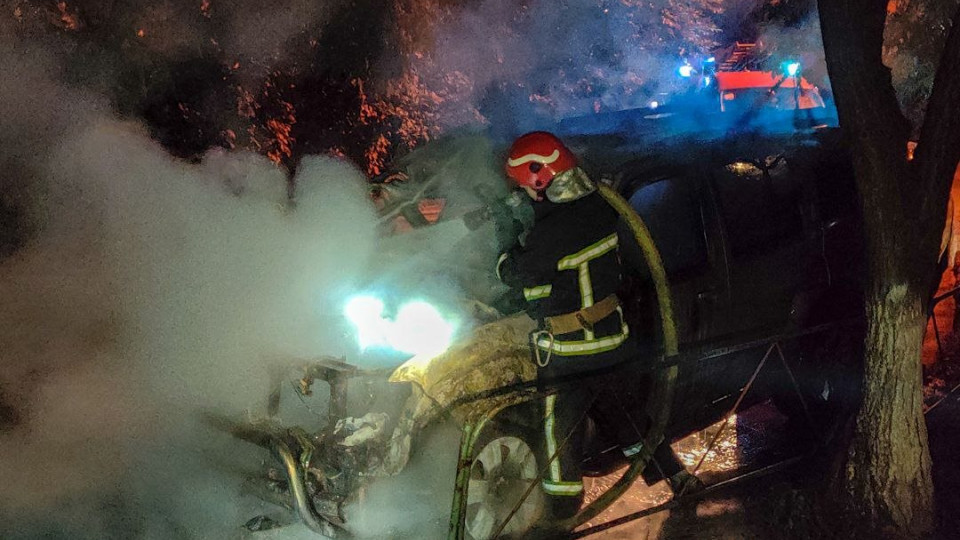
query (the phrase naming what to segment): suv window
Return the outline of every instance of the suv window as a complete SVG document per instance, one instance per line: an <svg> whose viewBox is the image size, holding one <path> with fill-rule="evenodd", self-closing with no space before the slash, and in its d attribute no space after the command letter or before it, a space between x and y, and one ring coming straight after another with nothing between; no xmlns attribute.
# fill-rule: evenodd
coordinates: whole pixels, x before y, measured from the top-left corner
<svg viewBox="0 0 960 540"><path fill-rule="evenodd" d="M789 172L786 162L781 158L767 158L766 162L759 164L742 161L730 163L715 175L715 184L731 250L734 256L747 256L758 255L802 238L804 229L800 203L799 182Z"/></svg>
<svg viewBox="0 0 960 540"><path fill-rule="evenodd" d="M645 222L660 252L666 272L671 275L695 269L707 262L707 256L699 202L692 183L677 178L660 180L640 188L630 196L629 203Z"/></svg>

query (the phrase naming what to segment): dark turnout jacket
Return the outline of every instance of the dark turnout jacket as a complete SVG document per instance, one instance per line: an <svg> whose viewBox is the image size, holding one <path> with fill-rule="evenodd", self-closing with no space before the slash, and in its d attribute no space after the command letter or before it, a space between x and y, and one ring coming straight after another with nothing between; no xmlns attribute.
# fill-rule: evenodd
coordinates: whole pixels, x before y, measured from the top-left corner
<svg viewBox="0 0 960 540"><path fill-rule="evenodd" d="M621 284L622 269L618 253L617 212L595 191L580 199L567 203L534 202L535 221L523 244L515 247L501 257L497 272L504 283L522 289L529 306L528 313L542 324L544 318L574 312L598 302L617 291ZM552 337L544 335L535 336L537 347L557 360L566 357L594 357L603 364L615 359L609 353L616 350L626 341L628 330L620 308L593 326L593 332L582 330Z"/></svg>

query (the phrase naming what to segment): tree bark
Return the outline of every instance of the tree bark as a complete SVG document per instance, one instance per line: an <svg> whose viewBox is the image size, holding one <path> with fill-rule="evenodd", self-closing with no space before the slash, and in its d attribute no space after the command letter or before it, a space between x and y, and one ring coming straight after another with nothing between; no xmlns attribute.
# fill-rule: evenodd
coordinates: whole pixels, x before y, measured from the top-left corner
<svg viewBox="0 0 960 540"><path fill-rule="evenodd" d="M843 482L847 514L857 518L850 524L855 531L865 535L880 533L884 537L899 536L916 539L932 528L933 495L930 458L921 399L921 367L918 360L926 321L921 292L899 283L887 288L877 296L868 298L864 396L862 406L857 417L854 439L850 447Z"/></svg>
<svg viewBox="0 0 960 540"><path fill-rule="evenodd" d="M856 419L856 427L838 492L843 498L841 506L850 518L843 523L857 536L881 535L917 538L930 531L933 523L933 488L926 428L922 411L922 374L919 359L925 325L928 284L935 269L937 239L945 217L947 189L932 172L921 176L921 169L905 159L909 126L898 105L888 69L882 64L882 39L886 16L885 3L877 0L822 0L818 3L827 62L842 128L850 145L863 211L868 267L866 298L867 333L865 351L863 402ZM926 155L949 160L949 153L928 150ZM943 168L928 163L924 169L941 173ZM953 116L952 110L934 112Z"/></svg>

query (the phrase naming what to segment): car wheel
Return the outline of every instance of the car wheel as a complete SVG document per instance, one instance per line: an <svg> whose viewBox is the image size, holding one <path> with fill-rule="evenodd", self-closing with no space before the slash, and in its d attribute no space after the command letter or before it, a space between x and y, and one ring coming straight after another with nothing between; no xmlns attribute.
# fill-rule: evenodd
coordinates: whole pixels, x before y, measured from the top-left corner
<svg viewBox="0 0 960 540"><path fill-rule="evenodd" d="M465 525L467 537L473 540L484 540L493 538L499 527L508 517L509 521L500 534L509 537L521 537L541 520L545 510L545 499L540 487L535 485L512 517L509 516L531 485L539 482L539 466L536 453L521 434L489 428L477 442L468 486Z"/></svg>

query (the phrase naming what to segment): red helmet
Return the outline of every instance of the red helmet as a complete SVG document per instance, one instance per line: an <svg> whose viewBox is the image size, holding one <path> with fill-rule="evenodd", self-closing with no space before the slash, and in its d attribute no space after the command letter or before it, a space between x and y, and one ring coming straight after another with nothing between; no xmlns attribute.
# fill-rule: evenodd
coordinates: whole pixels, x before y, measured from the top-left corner
<svg viewBox="0 0 960 540"><path fill-rule="evenodd" d="M506 174L520 187L528 187L538 191L544 191L556 176L561 173L577 166L576 158L573 154L555 135L545 132L532 132L521 136L513 142L509 152L506 167Z"/></svg>

